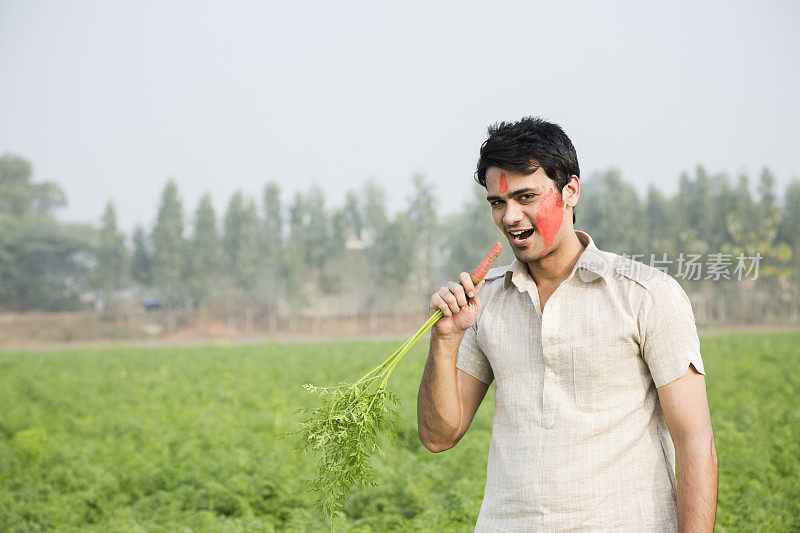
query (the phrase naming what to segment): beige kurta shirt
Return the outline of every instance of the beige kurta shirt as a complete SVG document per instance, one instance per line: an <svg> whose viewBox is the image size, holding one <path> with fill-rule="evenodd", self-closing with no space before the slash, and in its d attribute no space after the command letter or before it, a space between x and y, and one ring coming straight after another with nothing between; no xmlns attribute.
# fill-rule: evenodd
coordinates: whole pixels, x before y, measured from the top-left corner
<svg viewBox="0 0 800 533"><path fill-rule="evenodd" d="M542 314L536 286L525 264L515 261L511 265L490 270L481 293L483 306L474 326L467 331L460 347L456 366L485 383L495 382L495 403L485 491L475 531L507 532L528 531L678 531L674 449L655 390L686 374L690 363L705 375L690 301L677 282L662 271L597 248L587 234L579 231L575 234L585 247L572 273L548 299Z"/></svg>

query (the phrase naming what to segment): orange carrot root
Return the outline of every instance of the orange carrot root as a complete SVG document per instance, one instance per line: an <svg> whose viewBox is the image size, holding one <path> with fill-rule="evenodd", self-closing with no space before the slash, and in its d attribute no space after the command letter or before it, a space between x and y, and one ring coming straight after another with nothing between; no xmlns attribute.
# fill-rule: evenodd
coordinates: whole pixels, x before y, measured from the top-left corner
<svg viewBox="0 0 800 533"><path fill-rule="evenodd" d="M503 247L501 243L497 242L478 266L470 275L472 282L476 285L484 278L490 268L501 252Z"/></svg>

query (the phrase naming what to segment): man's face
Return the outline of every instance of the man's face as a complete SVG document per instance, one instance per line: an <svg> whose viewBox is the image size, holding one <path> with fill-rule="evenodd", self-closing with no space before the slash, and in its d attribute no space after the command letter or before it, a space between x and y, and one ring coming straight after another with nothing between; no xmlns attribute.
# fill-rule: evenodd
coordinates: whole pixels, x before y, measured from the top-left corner
<svg viewBox="0 0 800 533"><path fill-rule="evenodd" d="M564 201L572 202L572 191L569 191L569 198L562 198L555 186L555 182L549 178L541 167L531 174L519 174L503 170L496 167L489 167L486 172L487 199L490 203L494 222L506 236L517 259L522 262L530 262L538 260L547 255L557 248L561 237L572 228L572 214Z"/></svg>

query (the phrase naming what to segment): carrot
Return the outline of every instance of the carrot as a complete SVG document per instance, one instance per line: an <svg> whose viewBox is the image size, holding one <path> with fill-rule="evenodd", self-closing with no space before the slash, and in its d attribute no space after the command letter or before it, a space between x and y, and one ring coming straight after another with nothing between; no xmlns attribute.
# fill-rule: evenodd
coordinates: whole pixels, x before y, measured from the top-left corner
<svg viewBox="0 0 800 533"><path fill-rule="evenodd" d="M496 242L495 244L478 266L470 275L473 284L477 285L486 275L494 262L502 251L503 246L500 242Z"/></svg>

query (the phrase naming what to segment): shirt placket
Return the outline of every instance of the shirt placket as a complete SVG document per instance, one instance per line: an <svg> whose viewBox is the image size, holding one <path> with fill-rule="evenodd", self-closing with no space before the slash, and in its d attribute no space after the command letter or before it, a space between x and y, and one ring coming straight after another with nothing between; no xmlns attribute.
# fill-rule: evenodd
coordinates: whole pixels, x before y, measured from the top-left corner
<svg viewBox="0 0 800 533"><path fill-rule="evenodd" d="M555 423L558 411L557 387L558 383L558 376L556 372L558 365L558 353L556 339L560 310L558 305L559 294L566 289L574 273L574 269L569 277L561 283L547 301L547 310L541 309L536 283L532 279L519 280L518 287L527 292L533 304L541 323L541 342L544 371L542 393L542 423L547 430L552 429Z"/></svg>
<svg viewBox="0 0 800 533"><path fill-rule="evenodd" d="M560 367L559 358L558 330L561 319L561 307L558 303L564 299L564 292L568 290L572 275L561 283L547 301L546 309L541 311L541 333L542 353L544 364L544 371L542 393L542 423L547 430L552 429L555 423L559 407L558 395L559 375L557 371Z"/></svg>
<svg viewBox="0 0 800 533"><path fill-rule="evenodd" d="M553 341L555 333L555 328L558 322L557 289L548 301L546 309L542 311L541 318L541 339L544 364L544 370L542 394L542 421L545 428L550 429L554 426L558 409L558 404L556 400L556 394L557 376L555 372L557 365L557 355Z"/></svg>

